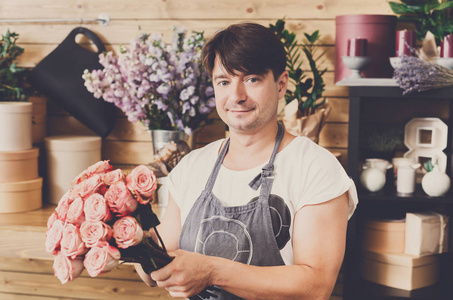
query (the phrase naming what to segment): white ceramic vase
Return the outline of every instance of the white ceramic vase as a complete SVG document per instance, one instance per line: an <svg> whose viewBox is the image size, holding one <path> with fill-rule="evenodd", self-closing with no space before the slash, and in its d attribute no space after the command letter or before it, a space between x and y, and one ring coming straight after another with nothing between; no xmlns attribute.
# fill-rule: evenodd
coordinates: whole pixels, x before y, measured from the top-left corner
<svg viewBox="0 0 453 300"><path fill-rule="evenodd" d="M424 191L428 195L433 197L437 197L442 196L448 192L451 183L448 175L440 171L438 166L435 165L433 170L423 176L421 184Z"/></svg>
<svg viewBox="0 0 453 300"><path fill-rule="evenodd" d="M20 151L32 149L32 103L28 102L18 102L0 101L0 151Z"/></svg>

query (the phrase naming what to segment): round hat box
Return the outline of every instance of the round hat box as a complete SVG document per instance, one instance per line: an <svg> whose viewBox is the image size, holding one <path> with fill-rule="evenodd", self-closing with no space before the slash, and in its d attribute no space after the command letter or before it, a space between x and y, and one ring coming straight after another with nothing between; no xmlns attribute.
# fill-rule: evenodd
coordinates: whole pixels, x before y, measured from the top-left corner
<svg viewBox="0 0 453 300"><path fill-rule="evenodd" d="M30 180L38 178L38 164L39 148L33 148L29 150L17 151L0 152L0 182L10 182L23 181Z"/></svg>
<svg viewBox="0 0 453 300"><path fill-rule="evenodd" d="M44 139L45 143L47 167L47 181L48 201L52 204L57 204L61 198L70 188L74 178L91 165L101 160L101 138L96 136L51 136Z"/></svg>
<svg viewBox="0 0 453 300"><path fill-rule="evenodd" d="M14 213L28 211L38 209L42 207L42 178L38 177L40 178L25 181L9 182L0 182L0 213Z"/></svg>
<svg viewBox="0 0 453 300"><path fill-rule="evenodd" d="M28 150L32 148L32 102L18 102L0 101L0 128L3 128L0 131L0 151L17 151Z"/></svg>

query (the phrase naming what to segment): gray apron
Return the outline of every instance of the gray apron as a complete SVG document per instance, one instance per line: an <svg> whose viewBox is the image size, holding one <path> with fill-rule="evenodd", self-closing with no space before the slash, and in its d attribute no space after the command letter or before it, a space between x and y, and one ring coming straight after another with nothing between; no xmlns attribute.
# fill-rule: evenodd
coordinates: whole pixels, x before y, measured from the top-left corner
<svg viewBox="0 0 453 300"><path fill-rule="evenodd" d="M269 198L274 178L274 168L273 163L284 133L280 123L272 155L269 161L258 175L249 183L250 187L256 190L260 187L260 195L251 200L248 204L241 206L225 207L212 192L213 187L223 161L229 147L229 138L226 142L217 159L212 172L203 191L192 208L183 226L179 243L180 248L189 251L200 253L206 255L221 257L246 264L260 266L271 266L284 265L272 226L271 214L269 206ZM199 297L205 299L242 299L221 289L217 294L218 298L212 297L208 298Z"/></svg>

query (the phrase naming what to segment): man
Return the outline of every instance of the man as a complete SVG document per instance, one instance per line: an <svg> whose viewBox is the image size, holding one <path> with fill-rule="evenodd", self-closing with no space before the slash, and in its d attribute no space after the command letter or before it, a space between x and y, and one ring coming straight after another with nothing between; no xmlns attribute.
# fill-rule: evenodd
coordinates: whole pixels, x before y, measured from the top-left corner
<svg viewBox="0 0 453 300"><path fill-rule="evenodd" d="M215 35L203 48L204 66L212 77L218 114L229 127L230 139L213 142L202 149L194 150L179 163L169 176L170 200L159 231L167 248L175 259L170 264L148 276L141 271L142 279L150 285L155 281L158 286L166 288L173 297L190 297L199 293L209 286L220 287L219 299L328 299L334 286L344 255L347 223L357 204L357 197L353 183L334 156L305 137L296 137L284 131L277 121L277 101L285 95L288 82L285 51L281 43L270 30L258 24L246 23L231 26Z"/></svg>

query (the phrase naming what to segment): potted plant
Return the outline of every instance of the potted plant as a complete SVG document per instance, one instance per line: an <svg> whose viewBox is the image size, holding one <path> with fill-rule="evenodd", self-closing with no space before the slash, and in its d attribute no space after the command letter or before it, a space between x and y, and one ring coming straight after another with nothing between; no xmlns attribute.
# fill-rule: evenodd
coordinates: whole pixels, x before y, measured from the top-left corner
<svg viewBox="0 0 453 300"><path fill-rule="evenodd" d="M99 62L105 67L101 70L85 71L83 75L87 89L97 98L102 97L105 101L113 103L123 111L131 122L140 121L152 133L155 153L168 141L158 141L158 137L173 137L177 140L185 136L189 136L207 121L209 114L215 106L214 91L209 77L202 67L201 49L205 41L203 32L193 32L189 37L183 28L174 28L172 43L165 43L159 34L144 34L130 42L130 47L121 46L119 56L114 55L111 51L100 54Z"/></svg>
<svg viewBox="0 0 453 300"><path fill-rule="evenodd" d="M7 128L9 129L0 131L0 151L18 151L31 149L32 143L32 103L26 101L28 97L26 89L26 78L25 69L17 67L16 59L25 51L16 44L19 34L7 30L0 41L0 128Z"/></svg>
<svg viewBox="0 0 453 300"><path fill-rule="evenodd" d="M439 46L442 39L448 33L453 33L453 20L451 14L451 9L453 6L453 0L401 0L401 3L389 1L389 5L393 12L397 15L399 20L412 23L415 28L417 39L421 41L425 38L427 32L431 32L435 36L436 44Z"/></svg>
<svg viewBox="0 0 453 300"><path fill-rule="evenodd" d="M318 53L317 43L320 37L319 30L317 30L311 34L304 33L304 38L301 44L298 40L296 34L285 29L285 20L279 19L274 25L270 23L269 27L282 42L287 54L287 70L289 74L290 81L290 85L285 95L286 107L282 121L288 131L293 134L307 136L316 142L319 140L319 134L331 109L326 99L322 97L325 87L323 76L327 69L318 70L320 59L324 56L325 52ZM307 59L311 71L310 75L302 69L303 60L302 55Z"/></svg>

